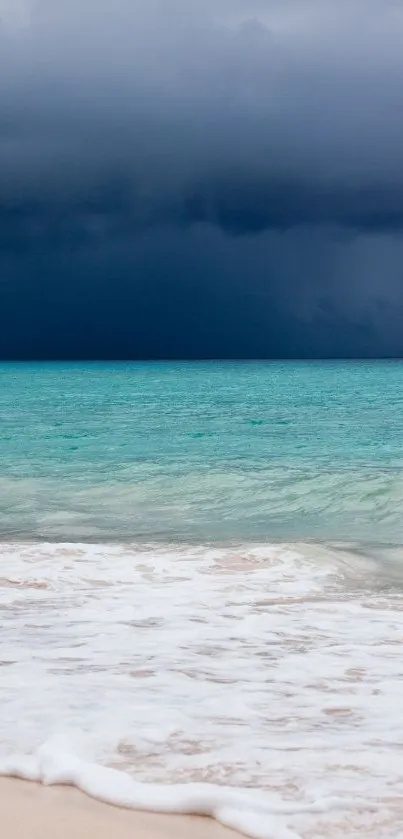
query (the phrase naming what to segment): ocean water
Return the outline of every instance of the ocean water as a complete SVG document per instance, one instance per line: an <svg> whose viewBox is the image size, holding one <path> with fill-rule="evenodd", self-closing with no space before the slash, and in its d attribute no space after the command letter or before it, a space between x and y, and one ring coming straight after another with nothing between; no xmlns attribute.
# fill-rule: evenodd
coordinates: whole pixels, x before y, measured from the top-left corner
<svg viewBox="0 0 403 839"><path fill-rule="evenodd" d="M97 541L148 540L188 542L290 539L403 542L403 365L390 363L329 364L250 364L38 366L0 366L0 538Z"/></svg>
<svg viewBox="0 0 403 839"><path fill-rule="evenodd" d="M391 363L52 365L2 365L0 375L0 773L75 784L94 796L134 807L207 813L257 839L314 839L363 836L373 839L397 839L403 835L403 740L401 720L403 692L403 364Z"/></svg>

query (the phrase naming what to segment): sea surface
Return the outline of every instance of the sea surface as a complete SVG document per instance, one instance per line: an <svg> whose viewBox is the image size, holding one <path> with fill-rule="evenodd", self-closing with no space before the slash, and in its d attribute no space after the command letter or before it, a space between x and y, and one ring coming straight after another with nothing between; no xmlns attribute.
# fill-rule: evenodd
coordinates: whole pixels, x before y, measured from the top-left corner
<svg viewBox="0 0 403 839"><path fill-rule="evenodd" d="M206 812L258 839L316 839L364 836L368 839L402 839L403 823L403 364L391 362L331 363L0 365L0 771L52 782L66 780L99 797L133 806Z"/></svg>

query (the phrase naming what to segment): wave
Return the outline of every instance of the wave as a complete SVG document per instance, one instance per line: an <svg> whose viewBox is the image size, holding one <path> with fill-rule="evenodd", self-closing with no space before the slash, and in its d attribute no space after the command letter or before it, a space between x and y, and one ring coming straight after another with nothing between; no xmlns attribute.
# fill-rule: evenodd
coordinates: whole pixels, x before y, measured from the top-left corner
<svg viewBox="0 0 403 839"><path fill-rule="evenodd" d="M386 822L395 836L401 792L401 769L396 751L401 689L402 550L371 545L303 543L241 544L229 546L48 543L0 544L0 662L2 669L0 732L0 773L43 783L68 783L105 802L134 808L208 815L257 839L317 835L319 823L336 839L348 833L378 839ZM365 813L381 802L370 824Z"/></svg>
<svg viewBox="0 0 403 839"><path fill-rule="evenodd" d="M401 465L391 468L358 464L345 467L317 463L313 465L271 464L263 467L252 461L223 467L176 469L170 468L154 470L151 463L141 469L138 465L100 475L84 468L76 475L56 477L0 478L1 538L27 538L75 541L81 539L87 541L168 540L188 542L237 540L241 541L326 539L361 540L403 543L403 482Z"/></svg>
<svg viewBox="0 0 403 839"><path fill-rule="evenodd" d="M169 814L181 814L207 816L254 839L300 839L299 835L287 825L287 817L310 813L328 813L333 810L353 810L371 812L377 808L371 802L344 797L328 797L305 803L268 803L268 796L258 791L251 791L198 783L164 785L140 783L125 772L88 762L67 752L61 752L50 742L44 744L34 756L17 755L0 759L0 775L50 785L67 785L76 787L89 796L105 803L123 808Z"/></svg>

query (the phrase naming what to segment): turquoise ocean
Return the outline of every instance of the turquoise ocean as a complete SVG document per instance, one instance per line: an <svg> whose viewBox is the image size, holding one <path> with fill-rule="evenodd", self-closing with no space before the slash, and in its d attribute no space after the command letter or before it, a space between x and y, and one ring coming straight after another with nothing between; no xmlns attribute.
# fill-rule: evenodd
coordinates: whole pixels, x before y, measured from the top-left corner
<svg viewBox="0 0 403 839"><path fill-rule="evenodd" d="M0 365L0 538L101 541L139 540L193 542L259 541L285 539L359 541L386 544L403 544L403 363L326 363L96 364Z"/></svg>
<svg viewBox="0 0 403 839"><path fill-rule="evenodd" d="M391 362L277 363L121 364L2 364L0 373L0 773L51 783L68 782L103 800L136 808L207 814L255 839L396 839L403 836L403 774L401 714L403 696L403 364Z"/></svg>

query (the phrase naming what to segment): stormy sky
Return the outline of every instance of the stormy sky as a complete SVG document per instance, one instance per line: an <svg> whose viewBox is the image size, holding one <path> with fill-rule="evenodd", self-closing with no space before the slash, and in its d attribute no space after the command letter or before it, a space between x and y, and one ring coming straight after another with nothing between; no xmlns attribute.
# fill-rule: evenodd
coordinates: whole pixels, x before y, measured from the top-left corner
<svg viewBox="0 0 403 839"><path fill-rule="evenodd" d="M4 0L0 0L0 359L365 357L403 356L403 0Z"/></svg>

